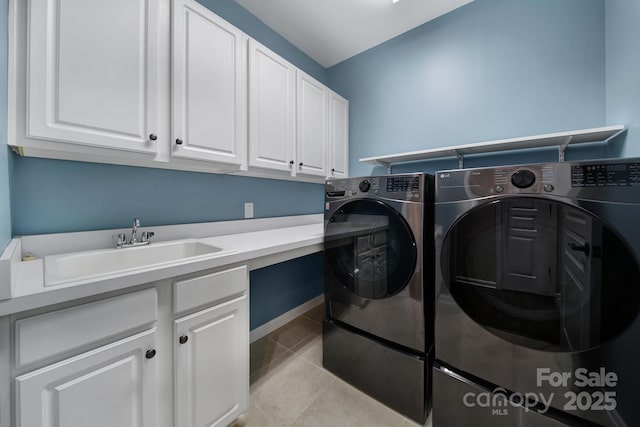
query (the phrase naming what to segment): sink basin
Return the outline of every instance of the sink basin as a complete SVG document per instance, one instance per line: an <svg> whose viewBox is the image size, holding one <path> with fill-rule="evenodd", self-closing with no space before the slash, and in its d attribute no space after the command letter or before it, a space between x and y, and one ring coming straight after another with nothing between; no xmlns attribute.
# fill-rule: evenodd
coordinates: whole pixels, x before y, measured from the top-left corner
<svg viewBox="0 0 640 427"><path fill-rule="evenodd" d="M215 254L219 255L230 252L218 247L191 240L182 241L153 243L149 245L128 248L96 250L48 256L44 259L45 286L50 286L76 280L118 273L186 260L194 260L202 258L207 258Z"/></svg>

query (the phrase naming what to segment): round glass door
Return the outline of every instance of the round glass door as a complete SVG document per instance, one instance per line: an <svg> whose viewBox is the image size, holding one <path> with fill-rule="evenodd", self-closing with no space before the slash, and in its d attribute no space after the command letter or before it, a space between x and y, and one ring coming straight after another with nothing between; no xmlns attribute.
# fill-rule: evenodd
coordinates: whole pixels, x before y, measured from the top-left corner
<svg viewBox="0 0 640 427"><path fill-rule="evenodd" d="M637 260L624 240L606 224L585 211L569 205L543 199L521 197L504 199L471 210L454 224L445 238L441 260L441 266L445 282L458 305L475 321L494 334L516 344L548 351L579 351L596 347L622 333L636 318L640 302L640 274Z"/></svg>
<svg viewBox="0 0 640 427"><path fill-rule="evenodd" d="M398 293L408 284L415 270L417 255L415 239L406 221L392 208L382 202L364 199L347 203L337 210L330 219L325 231L325 258L329 267L339 283L358 296L370 299L381 299Z"/></svg>

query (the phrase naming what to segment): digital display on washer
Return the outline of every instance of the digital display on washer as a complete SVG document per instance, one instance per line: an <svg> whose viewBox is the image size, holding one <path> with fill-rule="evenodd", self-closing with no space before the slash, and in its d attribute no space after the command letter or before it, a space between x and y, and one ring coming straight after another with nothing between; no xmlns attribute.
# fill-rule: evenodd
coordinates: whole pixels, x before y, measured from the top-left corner
<svg viewBox="0 0 640 427"><path fill-rule="evenodd" d="M571 177L572 187L609 187L632 186L640 186L640 163L621 163L619 164L601 164L579 165L573 165L571 169Z"/></svg>
<svg viewBox="0 0 640 427"><path fill-rule="evenodd" d="M387 178L386 191L389 193L396 192L419 191L419 176L414 177L391 177Z"/></svg>

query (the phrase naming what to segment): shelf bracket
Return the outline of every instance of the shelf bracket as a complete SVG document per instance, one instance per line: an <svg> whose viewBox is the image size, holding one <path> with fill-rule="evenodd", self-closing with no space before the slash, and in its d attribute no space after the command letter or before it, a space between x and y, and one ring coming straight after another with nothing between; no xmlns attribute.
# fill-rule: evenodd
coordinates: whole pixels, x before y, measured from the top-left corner
<svg viewBox="0 0 640 427"><path fill-rule="evenodd" d="M387 169L387 173L389 176L392 172L392 163L390 162L378 162L379 164Z"/></svg>
<svg viewBox="0 0 640 427"><path fill-rule="evenodd" d="M391 174L392 167L392 163L381 160L376 160L375 163L377 165L386 168L387 172L387 174Z"/></svg>
<svg viewBox="0 0 640 427"><path fill-rule="evenodd" d="M464 155L457 151L455 151L458 159L458 163L459 169L463 169L464 167Z"/></svg>
<svg viewBox="0 0 640 427"><path fill-rule="evenodd" d="M564 141L564 142L559 145L558 146L558 161L560 162L564 162L565 160L565 152L566 148L571 142L573 138L573 136L568 136Z"/></svg>

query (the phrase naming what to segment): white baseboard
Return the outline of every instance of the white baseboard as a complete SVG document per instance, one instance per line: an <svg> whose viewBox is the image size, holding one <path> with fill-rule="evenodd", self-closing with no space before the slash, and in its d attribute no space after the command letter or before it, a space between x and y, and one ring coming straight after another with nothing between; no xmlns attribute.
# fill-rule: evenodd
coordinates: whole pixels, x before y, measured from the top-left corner
<svg viewBox="0 0 640 427"><path fill-rule="evenodd" d="M260 326L250 331L250 342L252 343L265 336L316 306L324 302L324 294L321 294L283 314Z"/></svg>

